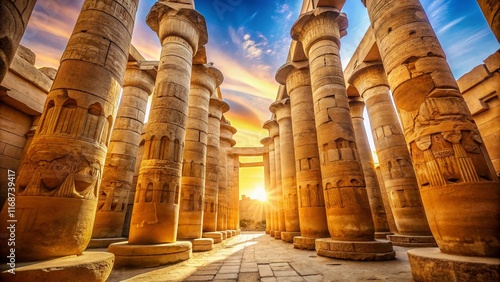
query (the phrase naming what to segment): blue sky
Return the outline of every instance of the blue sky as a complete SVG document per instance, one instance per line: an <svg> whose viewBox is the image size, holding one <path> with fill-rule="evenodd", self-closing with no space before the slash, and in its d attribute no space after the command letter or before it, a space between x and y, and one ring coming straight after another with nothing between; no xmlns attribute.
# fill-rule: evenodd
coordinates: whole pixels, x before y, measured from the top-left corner
<svg viewBox="0 0 500 282"><path fill-rule="evenodd" d="M208 25L209 41L207 48L208 57L224 74L225 80L222 86L222 92L231 109L227 116L239 131L235 137L239 146L260 146L259 141L266 136L266 131L262 129L262 125L270 116L268 108L276 96L278 85L274 80L275 71L285 63L290 42L290 28L297 18L302 4L301 0L286 1L250 0L211 0L209 1L195 1L196 9L205 16ZM479 64L488 56L497 50L500 46L491 32L475 0L421 0L432 24L448 57L448 61L456 78L461 76ZM22 43L37 53L37 66L57 66L81 7L83 0L39 0ZM343 10L347 13L349 21L348 35L342 39L341 55L344 68L369 25L368 13L360 0L347 0ZM146 16L155 0L141 0L134 31L133 43L147 59L158 60L160 45L157 37L145 23Z"/></svg>

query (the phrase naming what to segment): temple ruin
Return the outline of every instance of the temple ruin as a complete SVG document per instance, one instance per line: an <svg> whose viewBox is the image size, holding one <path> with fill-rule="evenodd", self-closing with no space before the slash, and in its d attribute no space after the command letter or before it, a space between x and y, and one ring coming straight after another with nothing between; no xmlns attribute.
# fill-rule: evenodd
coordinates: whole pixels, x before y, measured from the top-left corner
<svg viewBox="0 0 500 282"><path fill-rule="evenodd" d="M232 136L238 132L225 115L230 109L221 90L225 75L210 60L210 53L205 47L210 38L204 16L195 9L194 0L159 0L152 6L146 21L161 43L161 54L157 61L148 61L130 44L139 0L86 0L57 69L34 67L36 54L20 44L36 0L0 2L0 172L0 202L3 206L0 216L1 281L119 281L125 278L153 281L365 281L364 266L368 272L393 267L399 272L382 280L405 281L500 281L500 49L458 80L454 79L442 48L419 0L363 0L371 24L345 69L341 65L340 51L342 38L349 29L349 16L341 12L346 0L305 0L290 33L292 40L287 60L275 73L279 89L274 102L269 105L269 119L261 126L269 132L257 147L239 147ZM240 231L239 196L240 167L263 167L268 200L265 204L265 234L247 233ZM500 41L500 1L477 1L496 38ZM334 271L322 266L345 264L354 269L351 278L327 276ZM367 110L378 161L373 160L364 123L363 110ZM263 160L247 164L239 159L253 155Z"/></svg>

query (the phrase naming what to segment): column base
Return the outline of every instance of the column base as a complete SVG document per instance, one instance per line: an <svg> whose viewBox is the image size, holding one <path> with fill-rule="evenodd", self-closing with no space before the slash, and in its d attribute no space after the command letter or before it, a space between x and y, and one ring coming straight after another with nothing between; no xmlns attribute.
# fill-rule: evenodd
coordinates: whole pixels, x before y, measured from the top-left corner
<svg viewBox="0 0 500 282"><path fill-rule="evenodd" d="M394 233L390 232L375 232L375 239L383 239L387 240L387 236L390 235L394 235Z"/></svg>
<svg viewBox="0 0 500 282"><path fill-rule="evenodd" d="M209 251L213 249L214 239L210 238L198 238L200 239L195 239L191 240L192 246L192 250L195 252L200 252Z"/></svg>
<svg viewBox="0 0 500 282"><path fill-rule="evenodd" d="M267 234L270 234L270 230L265 230L266 235Z"/></svg>
<svg viewBox="0 0 500 282"><path fill-rule="evenodd" d="M108 252L115 254L115 268L122 268L126 267L137 268L142 268L153 267L180 262L190 259L192 255L192 246L191 242L185 242L177 241L179 242L161 244L143 245L132 245L126 242L111 244L108 249Z"/></svg>
<svg viewBox="0 0 500 282"><path fill-rule="evenodd" d="M436 241L435 240L433 236L422 236L402 235L397 234L395 235L388 235L387 238L391 241L394 246L409 247L437 247Z"/></svg>
<svg viewBox="0 0 500 282"><path fill-rule="evenodd" d="M234 237L238 235L238 234L237 230L230 230L232 234L232 237Z"/></svg>
<svg viewBox="0 0 500 282"><path fill-rule="evenodd" d="M293 237L293 242L294 248L305 250L315 250L315 242L317 238L311 238L299 236L295 236L297 237Z"/></svg>
<svg viewBox="0 0 500 282"><path fill-rule="evenodd" d="M271 230L270 232L270 236L273 237L275 236L275 232L277 231Z"/></svg>
<svg viewBox="0 0 500 282"><path fill-rule="evenodd" d="M87 245L87 249L92 249L105 248L107 249L111 244L121 242L127 241L128 239L124 237L119 237L121 238L92 238L90 241L88 247Z"/></svg>
<svg viewBox="0 0 500 282"><path fill-rule="evenodd" d="M241 229L237 229L236 232L237 230L237 235L240 235L241 233Z"/></svg>
<svg viewBox="0 0 500 282"><path fill-rule="evenodd" d="M281 240L287 243L293 243L293 238L297 236L299 236L302 234L299 232L281 232Z"/></svg>
<svg viewBox="0 0 500 282"><path fill-rule="evenodd" d="M81 255L77 256L68 256L39 262L15 263L15 274L9 273L9 264L3 264L0 268L0 281L22 282L29 281L74 281L78 282L95 281L106 281L113 268L114 258L113 254L105 252L85 252Z"/></svg>
<svg viewBox="0 0 500 282"><path fill-rule="evenodd" d="M216 231L219 232L222 234L222 239L225 240L229 237L228 236L227 231Z"/></svg>
<svg viewBox="0 0 500 282"><path fill-rule="evenodd" d="M315 246L316 244L316 252L318 255L328 257L340 259L360 261L385 261L395 259L395 255L396 255L390 242L373 241L339 241L328 238L322 238L320 239L316 239Z"/></svg>
<svg viewBox="0 0 500 282"><path fill-rule="evenodd" d="M421 248L408 251L408 257L413 278L416 282L422 281L437 282L445 281L449 282L468 281L483 282L496 281L500 281L500 258L475 257L471 257L454 255L442 253L438 248Z"/></svg>
<svg viewBox="0 0 500 282"><path fill-rule="evenodd" d="M279 231L275 231L274 236L274 238L280 240L281 238L281 233L283 232Z"/></svg>
<svg viewBox="0 0 500 282"><path fill-rule="evenodd" d="M215 244L221 243L223 240L223 234L220 232L204 232L202 236L204 238L209 238L213 239Z"/></svg>

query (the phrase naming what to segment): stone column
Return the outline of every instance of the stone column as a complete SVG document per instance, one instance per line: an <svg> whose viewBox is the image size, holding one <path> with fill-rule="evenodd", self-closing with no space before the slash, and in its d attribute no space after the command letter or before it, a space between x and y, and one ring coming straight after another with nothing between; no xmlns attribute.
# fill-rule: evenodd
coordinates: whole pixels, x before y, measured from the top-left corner
<svg viewBox="0 0 500 282"><path fill-rule="evenodd" d="M280 161L282 185L282 194L285 223L285 229L287 230L281 233L281 239L288 243L293 243L293 237L300 236L300 229L298 209L296 173L294 146L292 127L290 103L290 99L287 98L276 102L271 105L270 109L276 116L277 121L279 125L280 147Z"/></svg>
<svg viewBox="0 0 500 282"><path fill-rule="evenodd" d="M13 59L26 28L36 2L36 0L14 1L12 0L0 1L0 18L2 19L2 23L0 26L0 36L1 40L0 45L0 83L3 80Z"/></svg>
<svg viewBox="0 0 500 282"><path fill-rule="evenodd" d="M281 239L281 232L286 231L283 204L282 182L281 177L281 165L280 144L279 127L278 123L274 120L270 120L264 124L264 128L269 130L270 137L273 141L274 161L274 172L275 186L273 195L274 195L276 215L275 216L276 229L274 233L274 239Z"/></svg>
<svg viewBox="0 0 500 282"><path fill-rule="evenodd" d="M357 147L365 178L365 182L371 211L375 229L375 237L381 239L386 239L386 235L392 235L389 228L378 181L375 169L371 150L364 125L363 111L365 107L365 103L359 98L350 98L349 103L351 116L355 133Z"/></svg>
<svg viewBox="0 0 500 282"><path fill-rule="evenodd" d="M209 65L194 65L192 71L191 86L188 105L188 113L186 131L186 138L183 157L183 162L181 186L182 187L178 229L177 234L177 238L188 239L193 243L193 251L207 251L213 249L213 239L209 238L202 238L203 220L203 205L205 197L206 168L208 133L209 128L208 123L210 96L223 81L223 77L221 72L215 68Z"/></svg>
<svg viewBox="0 0 500 282"><path fill-rule="evenodd" d="M383 67L379 62L371 65L360 65L350 79L351 83L356 87L366 104L371 126L382 177L387 191L391 209L393 213L399 234L388 236L394 245L410 247L435 247L435 242L430 231L422 204L417 182L406 143L390 95L390 91Z"/></svg>
<svg viewBox="0 0 500 282"><path fill-rule="evenodd" d="M233 205L233 211L234 213L233 218L233 222L234 230L236 230L236 234L239 235L241 230L240 231L239 208L239 197L240 191L239 187L240 179L239 180L240 172L240 165L239 156L235 155L234 157L233 184L233 199L232 197Z"/></svg>
<svg viewBox="0 0 500 282"><path fill-rule="evenodd" d="M219 165L218 209L217 220L217 231L222 233L228 237L232 237L232 233L227 231L228 208L229 200L228 185L230 181L230 175L228 175L228 167L232 168L232 161L228 161L228 151L231 147L235 145L235 141L232 138L233 134L236 133L236 129L230 125L228 121L223 117L223 118L220 124L220 142Z"/></svg>
<svg viewBox="0 0 500 282"><path fill-rule="evenodd" d="M331 239L316 239L316 251L319 255L337 258L357 260L387 260L395 258L395 254L390 243L374 241L374 226L370 210L361 163L359 157L352 123L351 119L339 52L340 38L346 34L347 20L345 15L338 12L345 1L339 1L339 7L317 9L302 15L292 28L292 37L302 42L305 53L309 60L313 95L315 118L328 224Z"/></svg>
<svg viewBox="0 0 500 282"><path fill-rule="evenodd" d="M62 58L58 73L49 92L38 128L19 172L16 184L17 189L16 206L16 262L46 260L60 257L79 255L68 260L62 258L56 262L70 267L63 266L57 279L83 281L106 279L111 270L113 258L111 254L100 253L82 254L90 241L94 222L101 179L107 150L118 104L118 100L125 71L138 1L104 1L86 0ZM73 276L72 267L90 259L96 259L96 263L101 265L99 273L88 268L77 277ZM29 267L37 273L27 278L16 274L18 281L38 280L54 280L53 272L36 271L36 264ZM0 232L4 233L7 217L10 212L6 204L1 214ZM17 21L11 25L4 25L4 17L1 25L11 31L22 28L23 24ZM16 1L22 3L17 7L30 9L27 1ZM60 267L51 265L55 269Z"/></svg>
<svg viewBox="0 0 500 282"><path fill-rule="evenodd" d="M396 224L392 210L387 192L383 178L381 172L380 165L376 165L375 170L376 172L382 198L384 204L384 208L386 213L387 221L389 226L389 230L393 233L398 233L397 225Z"/></svg>
<svg viewBox="0 0 500 282"><path fill-rule="evenodd" d="M287 91L290 98L295 154L297 184L301 236L293 239L295 248L314 250L316 239L329 237L322 183L317 138L314 115L314 110L308 61L300 63L290 63L283 66L277 71L276 80L282 84L286 84Z"/></svg>
<svg viewBox="0 0 500 282"><path fill-rule="evenodd" d="M271 194L270 192L271 214L271 229L270 233L271 237L275 237L275 233L279 231L278 214L279 208L278 210L278 205L276 189L276 172L275 157L275 153L274 142L272 136L267 138L263 139L265 145L267 145L269 149L269 156L270 178L270 188ZM273 121L268 121L264 124L263 128L270 127Z"/></svg>
<svg viewBox="0 0 500 282"><path fill-rule="evenodd" d="M192 246L190 242L176 242L181 190L182 162L186 136L188 105L193 57L199 47L208 42L204 17L188 5L166 2L155 3L147 17L147 23L159 36L162 48L155 89L145 136L144 154L139 174L129 236L129 242L125 244L118 243L110 245L108 250L116 255L115 264L122 267L129 266L151 267L190 258ZM147 255L149 259L141 259Z"/></svg>
<svg viewBox="0 0 500 282"><path fill-rule="evenodd" d="M231 152L231 148L235 143L231 141L231 146L226 148L225 147L226 167L226 195L225 199L226 199L225 211L226 216L224 224L226 228L227 234L229 238L235 236L236 231L234 229L232 225L232 221L234 220L234 213L233 215L234 207L233 199L234 193L234 160L233 156L234 156ZM223 131L221 129L221 134Z"/></svg>
<svg viewBox="0 0 500 282"><path fill-rule="evenodd" d="M477 0L478 3L488 23L496 37L499 42L500 42L500 1L492 0Z"/></svg>
<svg viewBox="0 0 500 282"><path fill-rule="evenodd" d="M216 232L217 224L218 189L219 183L219 169L220 137L220 127L222 115L229 110L228 104L214 97L210 98L208 124L209 128L208 133L207 151L206 170L205 195L205 204L203 222L203 238L213 238L215 243L219 243L222 242L222 235L220 232Z"/></svg>
<svg viewBox="0 0 500 282"><path fill-rule="evenodd" d="M479 262L463 264L463 256L492 257L500 257L500 210L498 206L500 199L500 184L480 136L445 58L445 55L421 5L418 0L399 1L393 0L367 0L366 4L384 67L399 115L418 181L423 204L431 230L441 251L418 250L408 252L413 274L417 281L445 275L456 277L462 275L481 275L485 269L492 268L485 261L481 262L484 268L478 267ZM434 262L428 268L430 259Z"/></svg>
<svg viewBox="0 0 500 282"><path fill-rule="evenodd" d="M267 137L261 140L261 144L267 149L268 153L263 155L264 167L264 171L267 199L266 212L267 210L266 219L266 233L267 233L274 237L275 224L274 221L274 188L275 182L273 166L274 168L274 143L270 137Z"/></svg>
<svg viewBox="0 0 500 282"><path fill-rule="evenodd" d="M130 191L131 191L138 148L143 127L148 98L154 88L155 78L147 72L139 69L139 66L135 65L127 68L124 79L122 96L107 152L102 179L96 216L92 235L93 247L103 247L107 248L112 241L120 240L122 234Z"/></svg>

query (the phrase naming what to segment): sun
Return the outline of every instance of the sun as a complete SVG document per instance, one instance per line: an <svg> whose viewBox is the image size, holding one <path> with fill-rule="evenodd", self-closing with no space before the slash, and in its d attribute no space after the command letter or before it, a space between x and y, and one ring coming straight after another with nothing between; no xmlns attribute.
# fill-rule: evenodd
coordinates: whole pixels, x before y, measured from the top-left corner
<svg viewBox="0 0 500 282"><path fill-rule="evenodd" d="M267 194L264 188L260 186L257 186L252 192L250 195L250 198L255 199L256 199L263 202L266 201L267 201Z"/></svg>

